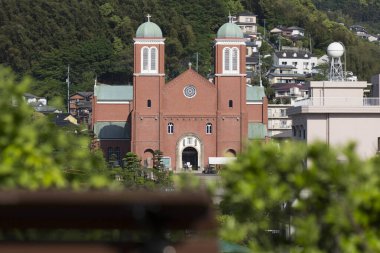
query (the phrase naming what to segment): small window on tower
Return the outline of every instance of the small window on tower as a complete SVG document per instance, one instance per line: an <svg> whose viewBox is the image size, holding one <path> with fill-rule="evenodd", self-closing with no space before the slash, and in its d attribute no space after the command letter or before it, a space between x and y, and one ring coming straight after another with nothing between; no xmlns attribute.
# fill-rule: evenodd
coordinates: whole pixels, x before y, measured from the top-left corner
<svg viewBox="0 0 380 253"><path fill-rule="evenodd" d="M233 106L233 100L229 100L229 103L228 104L231 109Z"/></svg>
<svg viewBox="0 0 380 253"><path fill-rule="evenodd" d="M147 107L150 108L151 108L151 100L149 98L147 101Z"/></svg>

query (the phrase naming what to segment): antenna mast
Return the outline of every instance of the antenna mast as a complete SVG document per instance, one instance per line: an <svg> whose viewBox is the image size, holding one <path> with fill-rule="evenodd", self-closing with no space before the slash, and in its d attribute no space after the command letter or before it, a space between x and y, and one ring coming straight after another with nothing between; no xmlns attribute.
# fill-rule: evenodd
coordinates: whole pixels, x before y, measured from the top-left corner
<svg viewBox="0 0 380 253"><path fill-rule="evenodd" d="M67 80L66 78L67 86L67 112L70 113L70 94L69 96L70 92L70 65L68 65L67 72Z"/></svg>

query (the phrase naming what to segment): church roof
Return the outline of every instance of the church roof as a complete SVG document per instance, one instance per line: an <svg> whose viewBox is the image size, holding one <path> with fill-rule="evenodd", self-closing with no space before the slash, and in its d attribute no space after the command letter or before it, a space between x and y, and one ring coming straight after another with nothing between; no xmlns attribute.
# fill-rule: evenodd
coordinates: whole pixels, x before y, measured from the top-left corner
<svg viewBox="0 0 380 253"><path fill-rule="evenodd" d="M265 139L265 138L267 135L267 128L265 124L257 122L249 122L248 125L248 139L252 140L255 139Z"/></svg>
<svg viewBox="0 0 380 253"><path fill-rule="evenodd" d="M105 121L107 122L96 122L94 126L94 134L98 137L96 138L105 139L130 139L130 125L126 122Z"/></svg>
<svg viewBox="0 0 380 253"><path fill-rule="evenodd" d="M133 86L129 85L110 85L98 83L94 88L94 94L97 98L97 101L128 101L133 100Z"/></svg>
<svg viewBox="0 0 380 253"><path fill-rule="evenodd" d="M226 23L220 27L217 33L217 38L244 38L243 32L239 26L233 23L229 22L230 23Z"/></svg>
<svg viewBox="0 0 380 253"><path fill-rule="evenodd" d="M148 21L144 23L139 26L136 32L136 38L162 38L162 32L159 26L153 22L150 22L149 18Z"/></svg>
<svg viewBox="0 0 380 253"><path fill-rule="evenodd" d="M256 86L247 86L246 94L246 98L247 102L260 101L262 101L262 98L265 97L265 92L264 87Z"/></svg>

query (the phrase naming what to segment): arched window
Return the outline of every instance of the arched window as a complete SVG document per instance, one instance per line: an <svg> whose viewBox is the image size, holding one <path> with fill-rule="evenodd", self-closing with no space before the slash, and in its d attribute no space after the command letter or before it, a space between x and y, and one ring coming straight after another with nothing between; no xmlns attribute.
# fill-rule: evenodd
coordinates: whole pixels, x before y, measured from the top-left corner
<svg viewBox="0 0 380 253"><path fill-rule="evenodd" d="M206 134L211 134L212 132L212 124L211 123L207 123L206 126Z"/></svg>
<svg viewBox="0 0 380 253"><path fill-rule="evenodd" d="M237 72L238 70L238 50L239 52L238 48L233 48L232 51L232 70L233 72Z"/></svg>
<svg viewBox="0 0 380 253"><path fill-rule="evenodd" d="M158 51L156 47L144 47L140 50L142 50L141 57L142 57L141 61L142 67L141 65L142 71L140 72L145 73L157 73L158 71L158 54L157 50Z"/></svg>
<svg viewBox="0 0 380 253"><path fill-rule="evenodd" d="M142 47L142 72L148 72L149 70L149 49L148 47L144 47L143 49Z"/></svg>
<svg viewBox="0 0 380 253"><path fill-rule="evenodd" d="M224 48L224 71L229 72L231 70L230 67L230 48Z"/></svg>
<svg viewBox="0 0 380 253"><path fill-rule="evenodd" d="M173 134L174 132L174 124L170 122L169 124L168 122L167 130L168 134Z"/></svg>
<svg viewBox="0 0 380 253"><path fill-rule="evenodd" d="M151 48L150 49L150 58L151 60L150 69L152 72L156 72L157 70L157 48L153 47Z"/></svg>
<svg viewBox="0 0 380 253"><path fill-rule="evenodd" d="M236 47L231 48L225 47L223 50L223 72L226 73L239 73L239 49Z"/></svg>

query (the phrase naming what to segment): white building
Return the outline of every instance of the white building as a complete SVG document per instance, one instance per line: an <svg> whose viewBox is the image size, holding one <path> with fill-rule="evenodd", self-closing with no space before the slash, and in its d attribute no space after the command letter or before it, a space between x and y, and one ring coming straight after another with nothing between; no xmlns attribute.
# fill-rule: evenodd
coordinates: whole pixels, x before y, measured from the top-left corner
<svg viewBox="0 0 380 253"><path fill-rule="evenodd" d="M244 13L240 13L235 17L233 18L233 22L237 24L242 30L244 34L249 34L254 36L255 37L257 33L257 17L255 14L248 12L242 12Z"/></svg>
<svg viewBox="0 0 380 253"><path fill-rule="evenodd" d="M313 56L312 55L309 51L303 50L298 50L293 48L292 50L282 50L274 53L273 58L273 64L276 65L291 65L296 68L295 69L296 73L301 74L308 74L312 73L312 69L317 66L317 64L318 58Z"/></svg>
<svg viewBox="0 0 380 253"><path fill-rule="evenodd" d="M287 113L287 109L292 105L288 104L268 104L268 136L271 138L278 139L282 139L291 138L292 120L288 117Z"/></svg>
<svg viewBox="0 0 380 253"><path fill-rule="evenodd" d="M361 81L357 82L347 81L314 81L307 83L310 93L310 98L302 100L296 101L294 106L288 109L288 114L292 120L292 134L294 139L305 140L308 144L317 140L323 141L331 145L343 145L350 141L357 142L357 151L360 156L364 158L375 155L380 150L380 103L379 96L368 98L363 97L364 91L368 83Z"/></svg>

